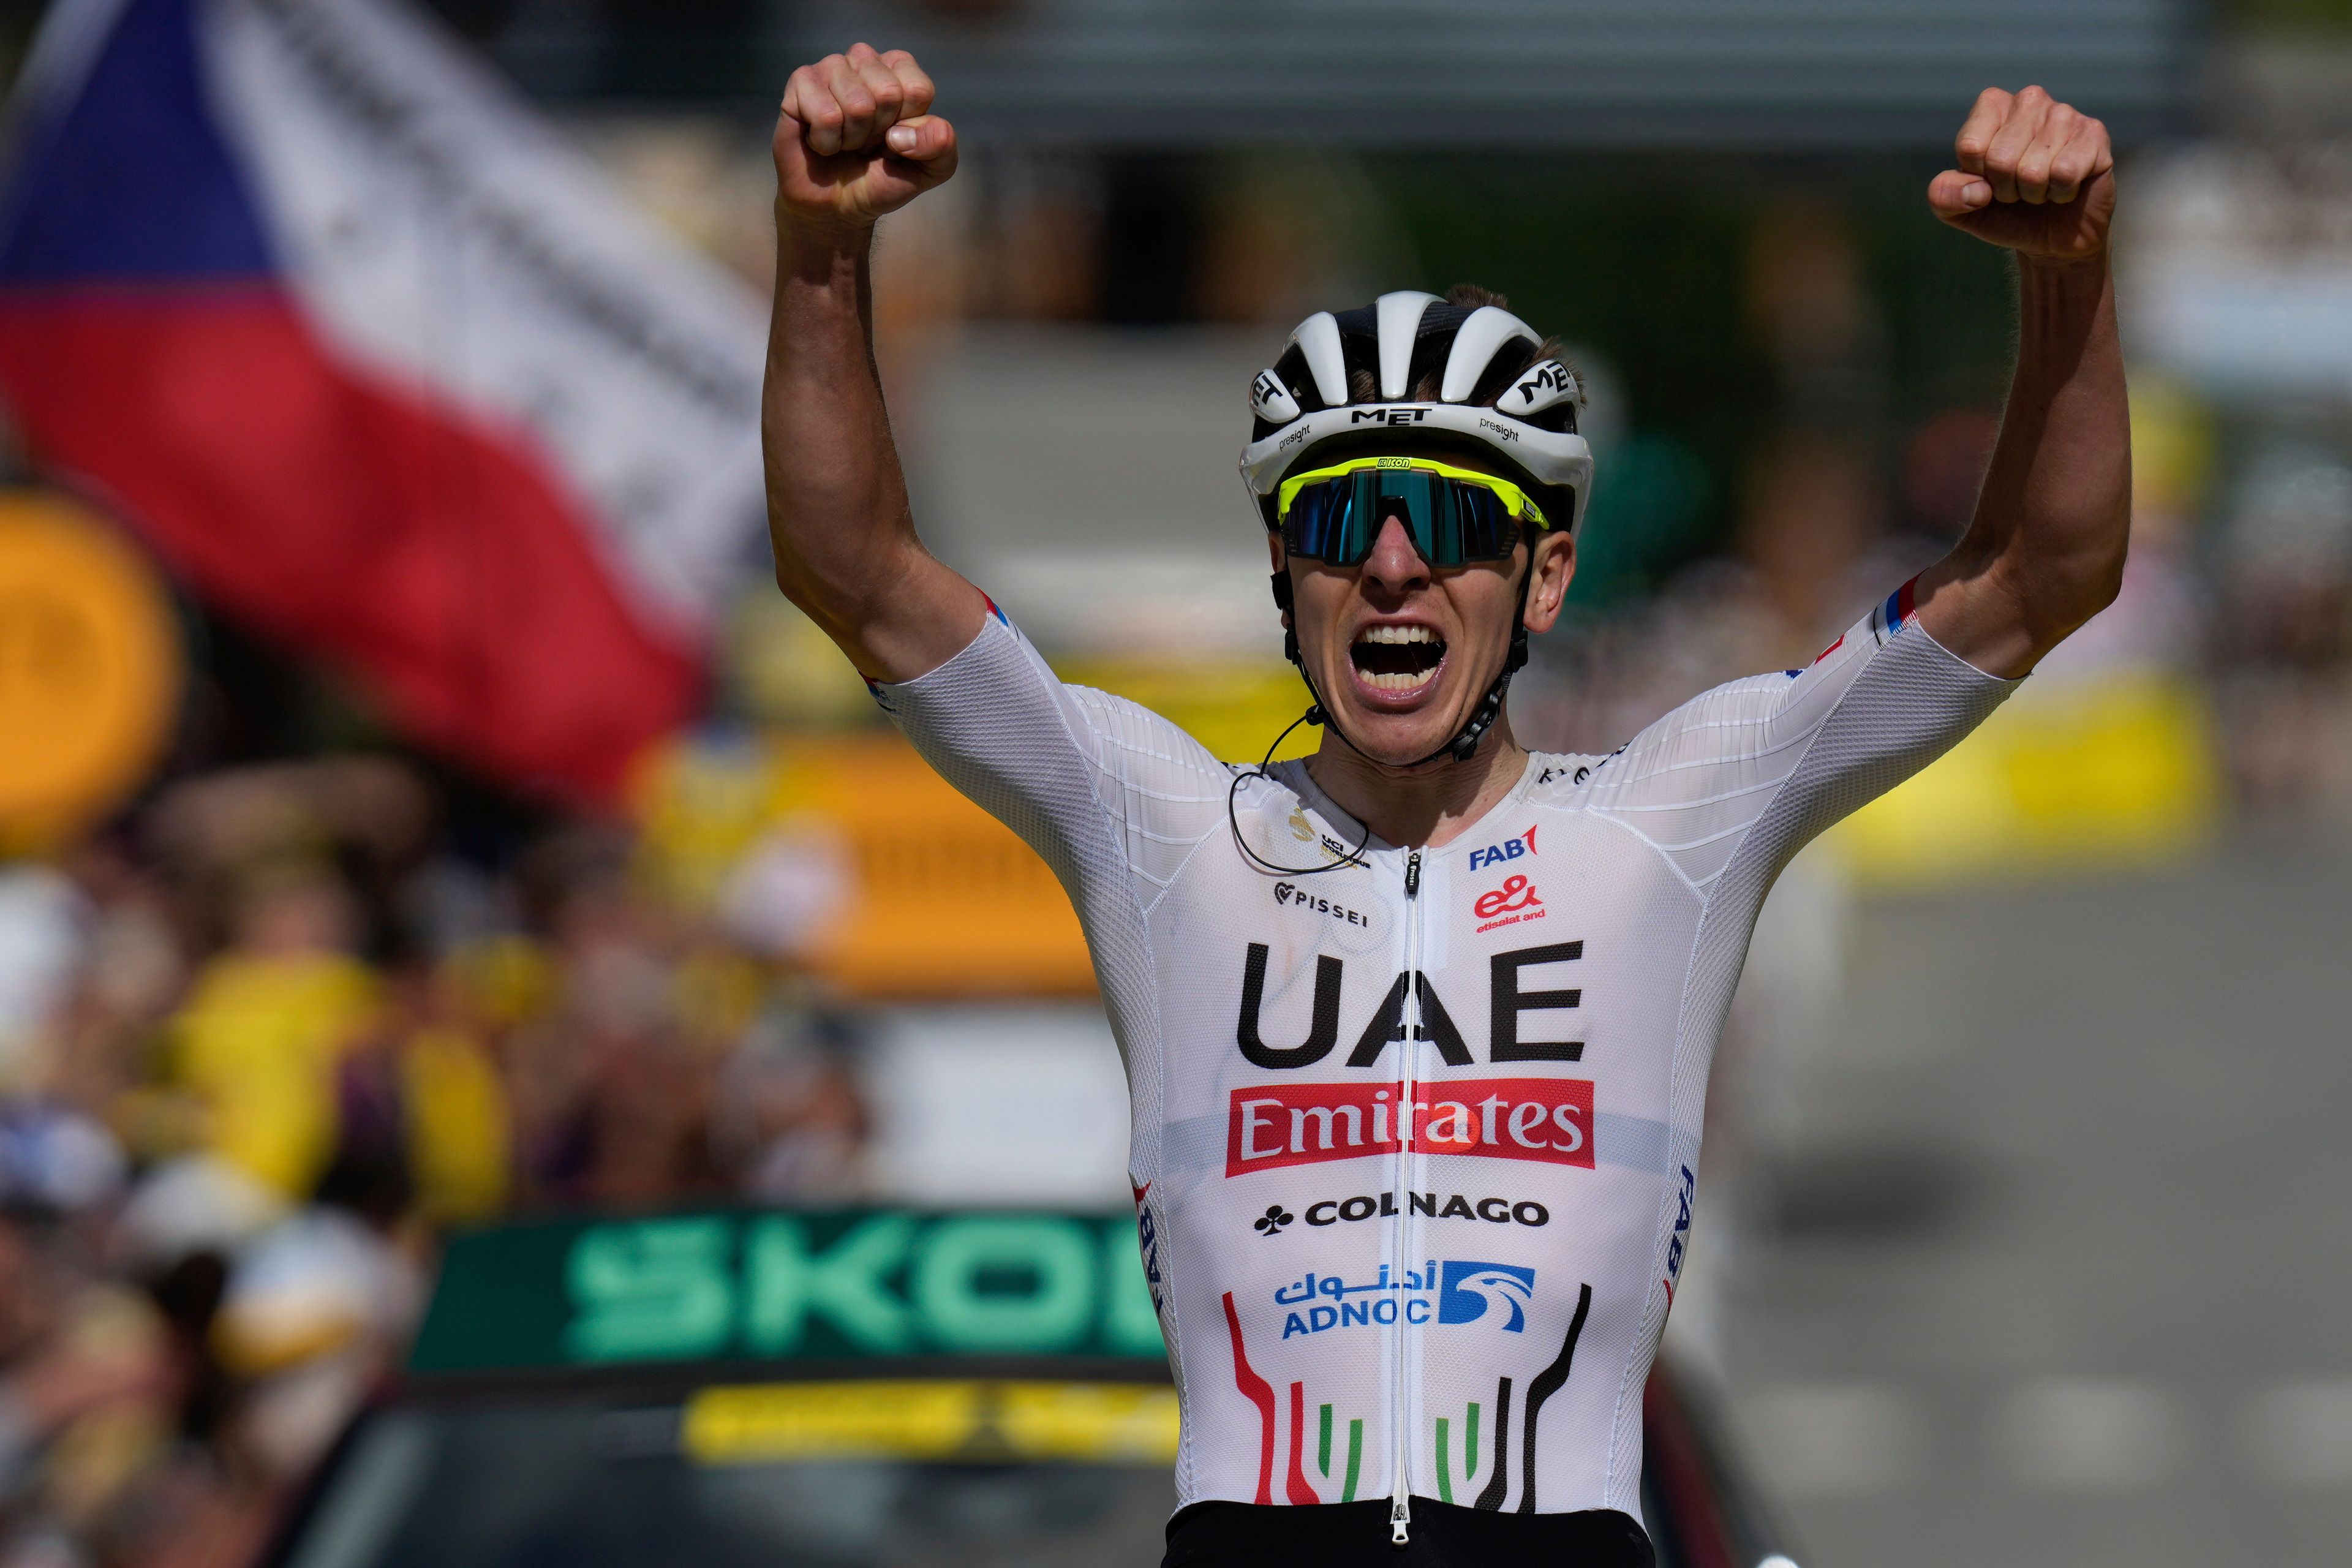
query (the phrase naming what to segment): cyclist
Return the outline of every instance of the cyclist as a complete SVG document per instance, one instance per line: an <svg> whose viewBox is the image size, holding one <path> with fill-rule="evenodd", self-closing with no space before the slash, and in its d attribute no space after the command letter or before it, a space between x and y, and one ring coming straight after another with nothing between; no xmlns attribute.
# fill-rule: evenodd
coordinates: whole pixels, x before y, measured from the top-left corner
<svg viewBox="0 0 2352 1568"><path fill-rule="evenodd" d="M1530 753L1514 737L1503 697L1527 643L1559 616L1591 477L1572 371L1490 295L1389 293L1363 309L1311 316L1253 386L1242 476L1266 524L1276 596L1323 737L1305 763L1233 769L1136 704L1060 683L991 600L926 553L915 532L869 352L868 243L873 223L953 174L956 141L915 60L860 46L793 73L775 136L780 260L763 417L779 583L866 675L880 703L947 778L1019 832L1057 872L1079 911L1131 1087L1131 1173L1142 1250L1185 1410L1168 1563L1649 1563L1639 1511L1641 1392L1685 1256L1707 1067L1759 908L1778 872L1809 837L1947 750L2116 591L2127 542L2127 419L2105 249L2114 192L2105 129L2037 89L1981 95L1927 196L1937 216L2017 255L2022 317L2013 388L1974 521L1950 556L1895 591L1808 668L1738 680L1694 699L1606 757Z"/></svg>

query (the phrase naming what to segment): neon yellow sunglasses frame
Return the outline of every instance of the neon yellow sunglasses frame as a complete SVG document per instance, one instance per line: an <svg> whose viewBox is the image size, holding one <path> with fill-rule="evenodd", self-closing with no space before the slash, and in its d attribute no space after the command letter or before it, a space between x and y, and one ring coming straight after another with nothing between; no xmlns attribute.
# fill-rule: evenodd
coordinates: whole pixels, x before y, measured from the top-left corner
<svg viewBox="0 0 2352 1568"><path fill-rule="evenodd" d="M1549 530L1552 526L1538 503L1520 487L1499 477L1425 458L1378 456L1354 459L1286 478L1278 488L1276 499L1276 522L1286 521L1299 490L1313 484L1369 470L1416 470L1483 488L1494 493L1504 504L1515 521L1532 521L1537 527Z"/></svg>

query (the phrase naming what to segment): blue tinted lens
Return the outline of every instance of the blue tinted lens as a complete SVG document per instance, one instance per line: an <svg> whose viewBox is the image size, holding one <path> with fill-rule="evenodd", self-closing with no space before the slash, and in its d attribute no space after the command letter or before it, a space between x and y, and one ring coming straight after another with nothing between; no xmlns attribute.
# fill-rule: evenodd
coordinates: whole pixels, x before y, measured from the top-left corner
<svg viewBox="0 0 2352 1568"><path fill-rule="evenodd" d="M1369 471L1333 479L1303 488L1295 497L1284 524L1286 546L1296 554L1337 565L1350 566L1360 563L1369 552L1378 527L1377 518L1367 523L1378 507L1377 477Z"/></svg>
<svg viewBox="0 0 2352 1568"><path fill-rule="evenodd" d="M1387 517L1402 519L1418 551L1432 565L1444 567L1507 557L1517 543L1517 524L1500 498L1484 487L1416 470L1362 470L1304 487L1296 494L1283 524L1286 547L1294 553L1338 566L1358 566L1369 554Z"/></svg>
<svg viewBox="0 0 2352 1568"><path fill-rule="evenodd" d="M1433 563L1444 564L1498 560L1509 555L1517 542L1518 524L1501 498L1484 487L1449 481L1446 486L1448 539L1441 537L1440 552L1451 551L1452 561L1441 561L1436 553L1430 556Z"/></svg>

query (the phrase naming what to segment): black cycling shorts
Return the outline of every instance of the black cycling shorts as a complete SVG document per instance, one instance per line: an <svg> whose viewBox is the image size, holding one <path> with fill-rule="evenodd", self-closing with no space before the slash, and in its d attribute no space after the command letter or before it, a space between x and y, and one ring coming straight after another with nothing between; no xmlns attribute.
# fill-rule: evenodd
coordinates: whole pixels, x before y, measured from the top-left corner
<svg viewBox="0 0 2352 1568"><path fill-rule="evenodd" d="M1163 1568L1518 1568L1519 1563L1552 1568L1655 1568L1652 1545L1638 1522L1621 1511L1601 1510L1564 1513L1506 1514L1416 1498L1412 1500L1409 1545L1392 1545L1388 1500L1306 1506L1261 1506L1221 1500L1195 1503L1178 1511L1169 1521Z"/></svg>

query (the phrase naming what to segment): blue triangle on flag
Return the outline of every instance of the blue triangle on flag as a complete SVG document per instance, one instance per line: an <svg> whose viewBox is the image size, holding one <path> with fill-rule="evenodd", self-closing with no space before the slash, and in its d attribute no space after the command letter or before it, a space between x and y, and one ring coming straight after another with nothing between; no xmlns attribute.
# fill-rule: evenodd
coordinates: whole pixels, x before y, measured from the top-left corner
<svg viewBox="0 0 2352 1568"><path fill-rule="evenodd" d="M79 80L47 84L46 100L31 108L0 218L0 286L214 280L269 275L275 268L250 195L219 131L197 55L203 0L127 0ZM107 0L61 0L58 13L72 12ZM64 26L71 19L53 14L48 26Z"/></svg>

